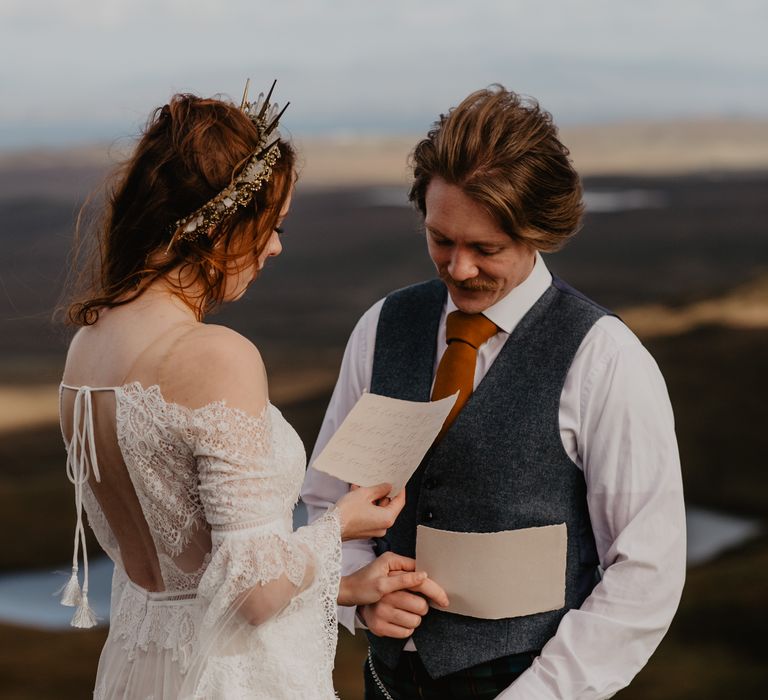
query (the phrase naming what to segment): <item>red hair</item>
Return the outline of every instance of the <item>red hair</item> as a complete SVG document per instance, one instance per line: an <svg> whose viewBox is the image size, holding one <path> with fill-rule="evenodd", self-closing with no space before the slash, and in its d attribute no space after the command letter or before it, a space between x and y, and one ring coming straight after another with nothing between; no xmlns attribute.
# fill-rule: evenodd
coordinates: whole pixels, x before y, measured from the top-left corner
<svg viewBox="0 0 768 700"><path fill-rule="evenodd" d="M90 258L80 276L85 292L67 308L67 320L76 325L91 325L98 320L100 309L123 305L138 298L151 282L165 276L179 295L195 312L199 319L224 301L227 274L244 260L252 261L265 247L295 183L295 152L289 143L281 139L278 143L281 156L274 165L271 177L255 195L251 204L240 208L208 234L192 240L176 240L164 256L174 231L174 222L186 216L215 196L232 181L258 146L258 129L236 105L220 99L206 99L178 93L164 106L153 111L131 157L116 172ZM84 244L77 223L76 250ZM178 279L170 280L169 273L178 269Z"/></svg>

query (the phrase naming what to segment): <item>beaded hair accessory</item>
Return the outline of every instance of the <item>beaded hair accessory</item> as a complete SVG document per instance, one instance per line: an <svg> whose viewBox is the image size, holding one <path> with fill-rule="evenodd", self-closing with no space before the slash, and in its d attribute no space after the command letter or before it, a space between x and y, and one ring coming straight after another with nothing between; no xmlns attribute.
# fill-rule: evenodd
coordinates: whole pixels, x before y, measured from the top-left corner
<svg viewBox="0 0 768 700"><path fill-rule="evenodd" d="M247 102L250 78L246 83L240 108L258 129L259 137L258 145L238 175L234 177L228 186L214 197L189 215L176 221L171 227L173 234L167 250L178 240L194 240L201 235L205 235L225 219L234 214L238 207L246 206L271 176L273 166L281 154L278 145L279 136L269 142L269 137L277 129L280 119L290 103L286 103L280 111L278 104L269 102L276 84L275 80L266 96L261 92L255 102Z"/></svg>

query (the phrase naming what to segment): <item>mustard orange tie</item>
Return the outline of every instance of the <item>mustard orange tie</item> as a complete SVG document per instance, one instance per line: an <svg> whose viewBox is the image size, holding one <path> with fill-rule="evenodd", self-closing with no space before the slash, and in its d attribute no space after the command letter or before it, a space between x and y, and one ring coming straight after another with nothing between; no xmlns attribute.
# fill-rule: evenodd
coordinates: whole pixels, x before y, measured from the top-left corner
<svg viewBox="0 0 768 700"><path fill-rule="evenodd" d="M446 340L448 345L438 365L431 400L437 400L454 394L458 389L460 393L436 440L441 439L473 392L474 379L478 348L498 331L497 325L481 314L469 314L459 311L455 311L448 314L446 325Z"/></svg>

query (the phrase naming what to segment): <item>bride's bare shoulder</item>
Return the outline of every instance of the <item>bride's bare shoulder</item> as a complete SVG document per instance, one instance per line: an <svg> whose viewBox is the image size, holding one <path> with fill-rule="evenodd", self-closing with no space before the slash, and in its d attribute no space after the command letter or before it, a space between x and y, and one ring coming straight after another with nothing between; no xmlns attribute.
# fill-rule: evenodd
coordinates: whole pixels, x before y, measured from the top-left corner
<svg viewBox="0 0 768 700"><path fill-rule="evenodd" d="M214 401L225 400L227 404L250 413L259 414L268 400L268 392L266 372L262 358L256 346L244 336L227 327L210 324L198 324L178 338L169 349L162 361L159 370L159 379L166 399L194 408L209 404Z"/></svg>

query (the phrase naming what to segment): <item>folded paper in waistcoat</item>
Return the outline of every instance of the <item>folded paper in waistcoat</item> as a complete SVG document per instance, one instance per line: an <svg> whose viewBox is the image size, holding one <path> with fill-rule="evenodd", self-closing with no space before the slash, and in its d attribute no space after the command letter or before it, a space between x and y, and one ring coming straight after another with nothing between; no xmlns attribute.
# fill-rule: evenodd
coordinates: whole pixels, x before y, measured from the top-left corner
<svg viewBox="0 0 768 700"><path fill-rule="evenodd" d="M421 525L417 526L416 555L416 569L426 571L430 577L443 587L449 598L449 607L439 609L458 614L487 619L497 619L515 617L559 609L565 605L565 583L567 540L566 524L561 524L489 533L450 532Z"/></svg>

